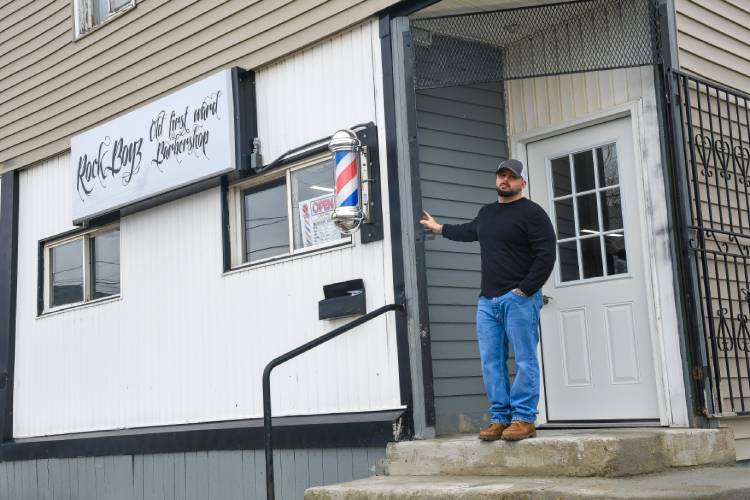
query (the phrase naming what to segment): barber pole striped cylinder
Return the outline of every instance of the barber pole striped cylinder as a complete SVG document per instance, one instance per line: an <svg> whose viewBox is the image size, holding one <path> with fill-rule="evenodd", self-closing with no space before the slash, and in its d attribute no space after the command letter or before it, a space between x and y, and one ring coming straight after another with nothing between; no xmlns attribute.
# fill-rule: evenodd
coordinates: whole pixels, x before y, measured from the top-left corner
<svg viewBox="0 0 750 500"><path fill-rule="evenodd" d="M335 151L335 194L336 208L345 207L357 207L359 196L359 183L356 156L355 151L344 151Z"/></svg>
<svg viewBox="0 0 750 500"><path fill-rule="evenodd" d="M360 205L361 201L360 196L359 165L358 159L360 143L355 133L348 130L340 130L334 134L329 144L329 148L333 153L335 165L334 181L335 185L335 199L336 207L331 217L339 229L348 234L358 229L363 217Z"/></svg>

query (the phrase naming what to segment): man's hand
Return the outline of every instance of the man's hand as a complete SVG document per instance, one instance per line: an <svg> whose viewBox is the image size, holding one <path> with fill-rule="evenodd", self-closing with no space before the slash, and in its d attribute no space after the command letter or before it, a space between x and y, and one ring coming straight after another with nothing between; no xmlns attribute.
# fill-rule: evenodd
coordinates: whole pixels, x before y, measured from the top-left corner
<svg viewBox="0 0 750 500"><path fill-rule="evenodd" d="M442 234L443 225L438 223L429 213L423 210L422 217L419 222L425 229L429 230L434 234Z"/></svg>

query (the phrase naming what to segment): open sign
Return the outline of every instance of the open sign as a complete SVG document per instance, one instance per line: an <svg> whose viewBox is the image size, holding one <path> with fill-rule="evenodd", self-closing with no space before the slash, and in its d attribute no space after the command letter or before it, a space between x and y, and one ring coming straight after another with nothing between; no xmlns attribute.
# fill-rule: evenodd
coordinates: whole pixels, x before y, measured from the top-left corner
<svg viewBox="0 0 750 500"><path fill-rule="evenodd" d="M329 194L305 200L299 202L300 237L303 247L306 247L340 239L341 237L340 231L333 222L331 215L335 208L335 199L333 194Z"/></svg>
<svg viewBox="0 0 750 500"><path fill-rule="evenodd" d="M334 196L332 195L324 198L313 201L310 205L311 211L313 214L317 214L329 212L333 211L335 209L335 205Z"/></svg>

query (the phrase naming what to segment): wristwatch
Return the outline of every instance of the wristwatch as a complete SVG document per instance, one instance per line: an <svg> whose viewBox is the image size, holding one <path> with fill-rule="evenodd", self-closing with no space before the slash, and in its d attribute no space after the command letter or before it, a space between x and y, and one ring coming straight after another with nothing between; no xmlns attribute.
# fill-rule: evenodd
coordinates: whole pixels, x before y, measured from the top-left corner
<svg viewBox="0 0 750 500"><path fill-rule="evenodd" d="M526 297L528 296L521 290L522 289L516 288L512 290L512 294L513 293L519 296Z"/></svg>

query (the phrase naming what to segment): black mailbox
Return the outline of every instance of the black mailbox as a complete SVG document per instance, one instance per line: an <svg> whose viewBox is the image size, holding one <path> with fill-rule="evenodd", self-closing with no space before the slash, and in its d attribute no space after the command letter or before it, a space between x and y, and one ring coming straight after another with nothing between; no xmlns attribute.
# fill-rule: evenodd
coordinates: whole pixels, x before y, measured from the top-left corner
<svg viewBox="0 0 750 500"><path fill-rule="evenodd" d="M355 315L361 315L366 313L366 297L364 285L362 278L353 280L325 285L323 286L324 300L319 301L319 319L330 319Z"/></svg>

